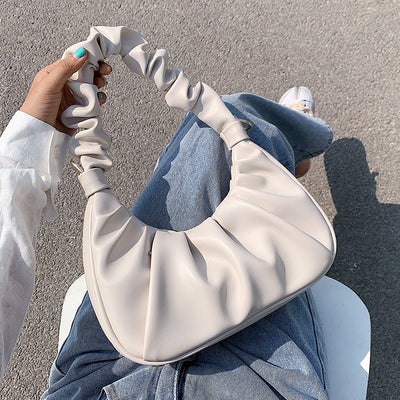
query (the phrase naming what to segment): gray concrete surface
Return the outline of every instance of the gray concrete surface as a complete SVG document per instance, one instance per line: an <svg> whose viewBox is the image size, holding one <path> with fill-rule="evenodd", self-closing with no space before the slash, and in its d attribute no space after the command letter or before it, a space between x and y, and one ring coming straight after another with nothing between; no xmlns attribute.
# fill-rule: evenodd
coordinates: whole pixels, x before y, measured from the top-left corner
<svg viewBox="0 0 400 400"><path fill-rule="evenodd" d="M372 324L372 360L368 399L400 399L399 359L400 315L399 297L400 241L399 114L400 94L400 31L399 2L395 0L372 1L336 0L327 1L259 0L235 1L230 0L164 1L108 1L2 0L0 19L0 130L4 129L8 121L21 104L33 77L38 70L58 58L66 47L87 37L92 25L126 25L140 31L154 47L166 47L171 55L171 65L182 67L195 82L201 79L214 87L220 94L249 91L277 100L286 89L294 85L306 85L314 92L318 116L330 122L336 135L333 147L327 154L313 161L311 171L302 181L320 203L334 224L338 238L338 255L330 274L356 291L370 309ZM81 229L85 203L82 192L71 169L66 167L57 199L60 216L56 222L42 224L37 245L37 272L36 287L23 329L7 373L0 387L0 399L36 399L45 390L50 366L56 354L59 318L63 298L68 287L82 273L81 252ZM179 112L170 112L162 97L151 84L130 75L122 64L111 60L114 70L107 89L109 100L104 109L106 126L113 138L114 168L109 176L124 204L131 205L149 177L158 154L168 142L184 116Z"/></svg>

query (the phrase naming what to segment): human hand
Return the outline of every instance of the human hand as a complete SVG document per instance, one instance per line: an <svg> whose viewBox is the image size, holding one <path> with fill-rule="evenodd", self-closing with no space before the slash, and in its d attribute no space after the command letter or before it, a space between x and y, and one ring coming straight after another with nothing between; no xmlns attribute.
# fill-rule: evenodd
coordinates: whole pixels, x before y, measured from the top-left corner
<svg viewBox="0 0 400 400"><path fill-rule="evenodd" d="M63 125L60 119L62 112L75 103L74 98L66 83L73 73L77 72L84 64L87 59L87 53L82 50L62 60L60 59L44 68L37 73L34 79L28 94L20 110L38 119L51 125L58 130L70 135L74 134L75 130L70 129ZM106 63L101 63L99 68L94 75L94 85L100 88L105 86L106 81L103 75L109 75L113 69ZM106 96L103 92L99 92L98 95L100 105L104 104L106 100Z"/></svg>

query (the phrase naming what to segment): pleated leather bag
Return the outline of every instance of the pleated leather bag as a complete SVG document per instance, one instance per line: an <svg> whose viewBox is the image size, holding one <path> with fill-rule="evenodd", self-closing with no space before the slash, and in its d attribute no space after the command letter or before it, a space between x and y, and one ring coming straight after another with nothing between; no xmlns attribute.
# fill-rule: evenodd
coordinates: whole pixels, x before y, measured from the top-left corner
<svg viewBox="0 0 400 400"><path fill-rule="evenodd" d="M139 33L125 27L93 27L87 40L70 47L65 53L64 58L83 45L88 53L88 62L68 83L79 104L70 107L62 114L65 126L81 129L76 137L79 144L74 151L83 168L79 178L88 199L83 230L83 262L89 296L101 326L110 341L121 354L136 362L144 364L162 364L182 359L235 333L269 314L304 291L326 273L333 261L336 247L334 232L325 214L304 187L274 158L250 140L240 121L233 116L215 92L203 82L192 87L180 69L167 69L168 56L165 50L146 52L146 42ZM100 63L113 54L119 54L130 70L154 81L158 89L164 92L169 106L193 112L204 122L218 132L232 153L230 192L212 215L195 228L179 232L154 228L138 220L113 194L104 173L112 166L107 151L111 142L103 129L93 76Z"/></svg>

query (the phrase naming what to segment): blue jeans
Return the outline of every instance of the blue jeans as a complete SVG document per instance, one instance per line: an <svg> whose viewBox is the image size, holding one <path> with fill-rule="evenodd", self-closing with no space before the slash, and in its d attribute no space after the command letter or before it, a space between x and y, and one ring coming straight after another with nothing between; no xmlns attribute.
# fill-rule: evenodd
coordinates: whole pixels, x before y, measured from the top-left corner
<svg viewBox="0 0 400 400"><path fill-rule="evenodd" d="M44 399L154 399L158 400L179 399L235 400L252 399L327 399L324 389L323 348L310 292L306 292L263 319L234 335L184 360L162 366L144 366L122 357L106 338L98 322L87 294L78 310L69 335L53 365L50 376L49 388L43 396ZM216 133L190 112L171 142L160 157L158 165L146 187L133 206L132 213L147 224L164 229L185 230L197 225L210 216L229 190L231 154ZM303 160L320 154L328 148L332 139L332 132L325 122L294 111L258 96L243 93L222 98L236 117L251 121L253 126L248 132L251 139L270 153L293 173L295 165Z"/></svg>

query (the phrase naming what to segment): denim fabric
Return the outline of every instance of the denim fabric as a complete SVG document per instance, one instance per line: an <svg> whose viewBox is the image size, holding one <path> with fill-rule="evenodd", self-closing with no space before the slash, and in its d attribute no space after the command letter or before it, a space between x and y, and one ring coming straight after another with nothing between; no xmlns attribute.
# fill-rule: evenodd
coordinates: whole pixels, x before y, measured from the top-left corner
<svg viewBox="0 0 400 400"><path fill-rule="evenodd" d="M229 191L231 154L217 133L198 119L193 113L189 113L171 142L160 156L157 168L143 191L134 204L132 211L137 217L149 225L164 229L185 230L191 228L210 216ZM285 166L293 174L295 166L305 159L313 157L327 150L331 144L332 133L328 125L322 120L292 110L279 104L255 95L243 93L222 97L231 112L239 118L251 121L253 127L247 131L251 140L267 151Z"/></svg>
<svg viewBox="0 0 400 400"><path fill-rule="evenodd" d="M144 366L124 358L114 349L101 330L87 294L78 310L69 335L52 367L48 391L43 395L43 399L154 399L158 400L179 399L241 399L327 399L324 389L323 346L318 330L318 323L313 311L311 294L306 292L263 319L234 335L184 360L162 366ZM229 151L215 132L189 113L171 142L160 157L157 167L146 187L133 206L132 212L146 224L166 229L185 230L197 225L210 216L229 190L231 160ZM251 139L269 152L293 173L295 165L301 161L319 154L329 148L333 134L325 122L294 111L258 96L243 93L222 98L237 117L251 121L253 126L248 132Z"/></svg>

